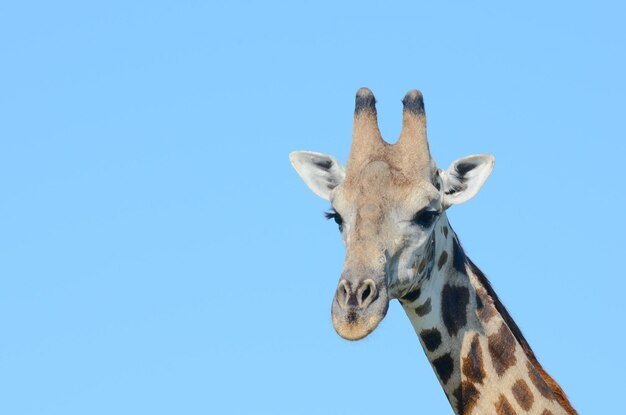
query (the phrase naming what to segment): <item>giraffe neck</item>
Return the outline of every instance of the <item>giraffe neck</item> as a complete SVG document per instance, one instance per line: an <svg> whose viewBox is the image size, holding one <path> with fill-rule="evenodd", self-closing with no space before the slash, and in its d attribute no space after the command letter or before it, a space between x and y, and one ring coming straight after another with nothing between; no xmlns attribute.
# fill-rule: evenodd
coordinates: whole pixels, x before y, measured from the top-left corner
<svg viewBox="0 0 626 415"><path fill-rule="evenodd" d="M434 230L435 238L432 269L429 276L423 277L421 286L402 297L400 301L412 324L428 358L456 414L562 414L576 414L560 387L541 367L517 326L499 300L484 275L465 255L445 216Z"/></svg>

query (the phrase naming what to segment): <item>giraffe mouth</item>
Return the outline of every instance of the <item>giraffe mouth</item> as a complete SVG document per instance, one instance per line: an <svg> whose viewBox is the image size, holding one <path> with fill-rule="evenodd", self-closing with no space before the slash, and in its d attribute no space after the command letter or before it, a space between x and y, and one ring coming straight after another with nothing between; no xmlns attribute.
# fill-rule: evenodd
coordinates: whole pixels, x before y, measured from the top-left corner
<svg viewBox="0 0 626 415"><path fill-rule="evenodd" d="M371 315L366 318L346 319L344 320L338 319L333 316L333 325L337 333L344 339L354 341L359 340L365 337L375 330L378 325L382 320L386 314L377 314L375 315Z"/></svg>

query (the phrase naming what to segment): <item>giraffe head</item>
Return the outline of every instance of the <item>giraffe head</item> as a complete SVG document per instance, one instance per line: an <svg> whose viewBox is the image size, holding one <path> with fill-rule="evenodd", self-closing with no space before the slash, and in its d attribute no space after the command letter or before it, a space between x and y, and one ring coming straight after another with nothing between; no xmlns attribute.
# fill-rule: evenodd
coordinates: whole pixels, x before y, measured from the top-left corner
<svg viewBox="0 0 626 415"><path fill-rule="evenodd" d="M309 188L320 197L331 202L332 210L326 215L336 221L346 247L345 263L332 305L333 325L340 336L350 340L359 340L374 330L387 312L389 301L419 287L424 278L430 275L433 262L434 232L437 222L443 219L447 207L465 202L477 193L491 172L494 162L492 155L472 155L457 160L446 170L439 170L431 157L426 136L426 121L422 94L415 90L408 92L403 100L403 125L399 141L393 145L383 141L378 127L374 96L370 90L363 88L357 92L353 126L353 136L350 154L345 168L333 157L315 152L295 152L290 155L292 164Z"/></svg>

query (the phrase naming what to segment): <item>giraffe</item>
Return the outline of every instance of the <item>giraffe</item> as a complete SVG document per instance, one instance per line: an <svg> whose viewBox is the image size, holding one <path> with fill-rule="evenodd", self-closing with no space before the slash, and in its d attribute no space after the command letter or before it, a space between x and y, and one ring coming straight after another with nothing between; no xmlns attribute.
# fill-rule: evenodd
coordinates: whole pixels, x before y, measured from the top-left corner
<svg viewBox="0 0 626 415"><path fill-rule="evenodd" d="M365 87L356 93L351 150L345 169L335 158L321 153L298 151L290 154L291 163L305 183L315 194L331 203L332 209L325 215L338 224L346 249L345 262L332 304L332 321L336 332L347 340L359 340L372 332L386 315L391 299L399 299L455 414L577 414L562 389L542 367L519 329L483 274L466 255L446 216L447 208L465 202L477 194L491 172L495 161L491 154L471 155L455 160L446 171L438 169L430 154L426 134L426 118L422 94L416 90L409 91L403 99L403 124L399 140L392 145L382 139L378 126L374 94Z"/></svg>

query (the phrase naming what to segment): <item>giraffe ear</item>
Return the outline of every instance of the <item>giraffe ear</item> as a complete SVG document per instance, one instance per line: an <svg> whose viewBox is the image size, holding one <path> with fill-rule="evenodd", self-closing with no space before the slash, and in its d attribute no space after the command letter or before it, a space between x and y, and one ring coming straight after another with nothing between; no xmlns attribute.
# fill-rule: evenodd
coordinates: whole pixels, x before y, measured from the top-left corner
<svg viewBox="0 0 626 415"><path fill-rule="evenodd" d="M345 171L341 164L333 157L320 153L301 151L297 151L290 154L290 159L293 166L308 187L317 195L323 199L329 200L331 191L344 181L345 175Z"/></svg>
<svg viewBox="0 0 626 415"><path fill-rule="evenodd" d="M444 199L443 200L445 208L455 204L461 204L472 198L477 194L492 171L495 161L495 156L487 154L473 155L464 157L453 162L447 170L441 172L441 176L443 181Z"/></svg>

